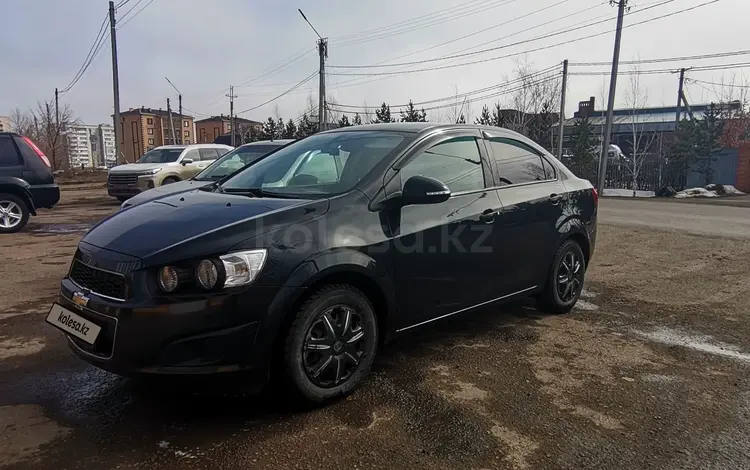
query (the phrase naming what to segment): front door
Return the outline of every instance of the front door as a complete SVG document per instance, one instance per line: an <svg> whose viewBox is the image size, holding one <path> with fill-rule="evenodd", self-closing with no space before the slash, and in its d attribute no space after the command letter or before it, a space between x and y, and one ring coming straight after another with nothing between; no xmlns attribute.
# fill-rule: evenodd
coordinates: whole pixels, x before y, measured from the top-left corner
<svg viewBox="0 0 750 470"><path fill-rule="evenodd" d="M423 143L395 166L399 168L395 178L400 189L411 176L422 175L436 178L448 186L452 194L448 201L438 204L404 206L391 212L388 222L393 235L389 248L395 270L396 299L399 306L398 330L407 329L476 305L496 297L495 274L500 268L494 258L494 224L501 205L496 191L487 189L492 180L486 154L477 131L469 130L442 134Z"/></svg>

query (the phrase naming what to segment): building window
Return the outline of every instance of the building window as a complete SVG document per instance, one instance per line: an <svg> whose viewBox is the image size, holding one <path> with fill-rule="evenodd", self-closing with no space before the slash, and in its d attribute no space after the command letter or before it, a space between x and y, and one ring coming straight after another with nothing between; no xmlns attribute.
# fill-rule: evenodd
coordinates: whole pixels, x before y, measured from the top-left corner
<svg viewBox="0 0 750 470"><path fill-rule="evenodd" d="M184 140L184 144L189 144L191 143L189 139L185 139L187 140Z"/></svg>
<svg viewBox="0 0 750 470"><path fill-rule="evenodd" d="M184 131L184 137L190 137L190 132L188 131Z"/></svg>
<svg viewBox="0 0 750 470"><path fill-rule="evenodd" d="M153 125L153 119L151 118L147 118L147 124L149 125Z"/></svg>
<svg viewBox="0 0 750 470"><path fill-rule="evenodd" d="M150 145L154 145L154 140L153 138L149 138L148 140L148 144Z"/></svg>
<svg viewBox="0 0 750 470"><path fill-rule="evenodd" d="M188 126L189 128L189 121L184 121L183 124L183 126L187 128Z"/></svg>
<svg viewBox="0 0 750 470"><path fill-rule="evenodd" d="M148 128L147 131L148 135L153 135L154 133L154 129L152 128Z"/></svg>

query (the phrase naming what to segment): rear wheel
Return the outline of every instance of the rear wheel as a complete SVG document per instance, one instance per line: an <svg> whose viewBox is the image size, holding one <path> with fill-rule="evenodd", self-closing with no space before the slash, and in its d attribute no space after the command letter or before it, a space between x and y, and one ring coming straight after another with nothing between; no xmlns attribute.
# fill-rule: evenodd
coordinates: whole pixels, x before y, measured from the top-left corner
<svg viewBox="0 0 750 470"><path fill-rule="evenodd" d="M14 233L22 230L27 223L30 215L30 213L27 202L16 195L4 193L0 195L0 233Z"/></svg>
<svg viewBox="0 0 750 470"><path fill-rule="evenodd" d="M284 372L288 385L308 402L320 404L345 396L355 390L369 372L376 352L378 339L378 327L375 313L371 303L364 294L354 287L346 285L330 285L318 290L301 306L287 334L284 350Z"/></svg>
<svg viewBox="0 0 750 470"><path fill-rule="evenodd" d="M556 254L549 272L545 289L538 297L538 302L542 310L554 313L566 313L570 311L579 299L583 287L586 268L584 255L579 244L573 240L568 240L561 245Z"/></svg>

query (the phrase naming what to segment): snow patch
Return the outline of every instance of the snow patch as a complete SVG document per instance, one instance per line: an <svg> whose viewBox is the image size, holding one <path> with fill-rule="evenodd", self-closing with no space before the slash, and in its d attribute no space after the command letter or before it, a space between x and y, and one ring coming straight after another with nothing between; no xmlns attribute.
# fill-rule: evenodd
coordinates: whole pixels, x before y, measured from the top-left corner
<svg viewBox="0 0 750 470"><path fill-rule="evenodd" d="M673 346L680 346L706 353L738 360L746 363L750 363L750 354L742 352L736 346L721 342L716 341L713 337L706 335L693 335L665 327L649 332L636 331L636 333L650 340Z"/></svg>
<svg viewBox="0 0 750 470"><path fill-rule="evenodd" d="M581 310L592 311L599 310L599 306L585 300L581 300L579 299L574 307Z"/></svg>
<svg viewBox="0 0 750 470"><path fill-rule="evenodd" d="M723 185L725 193L729 195L744 195L745 193L739 190L735 187L732 185Z"/></svg>
<svg viewBox="0 0 750 470"><path fill-rule="evenodd" d="M719 197L715 191L710 191L704 188L697 187L695 188L685 189L685 190L678 192L673 196L676 198L682 198L705 197Z"/></svg>
<svg viewBox="0 0 750 470"><path fill-rule="evenodd" d="M627 189L605 188L603 191L603 196L608 197L633 197L633 189ZM655 191L635 190L635 197L655 197Z"/></svg>

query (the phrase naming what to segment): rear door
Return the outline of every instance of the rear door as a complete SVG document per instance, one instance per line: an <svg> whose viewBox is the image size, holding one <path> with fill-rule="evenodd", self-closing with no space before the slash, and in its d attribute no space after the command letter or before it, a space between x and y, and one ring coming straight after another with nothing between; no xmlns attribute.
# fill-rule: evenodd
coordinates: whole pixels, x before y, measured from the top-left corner
<svg viewBox="0 0 750 470"><path fill-rule="evenodd" d="M23 179L24 165L21 155L15 144L12 135L0 135L0 178L5 177L13 177Z"/></svg>
<svg viewBox="0 0 750 470"><path fill-rule="evenodd" d="M400 191L411 176L422 175L436 178L448 186L452 193L450 199L440 204L412 205L390 211L387 218L393 237L390 248L394 269L396 296L400 311L397 329L402 330L452 314L498 297L497 274L503 268L496 263L495 231L496 215L502 208L496 191L488 188L492 186L491 171L479 132L475 130L448 131L426 140L397 164L397 173L387 184L387 192Z"/></svg>
<svg viewBox="0 0 750 470"><path fill-rule="evenodd" d="M563 216L562 209L567 192L545 152L529 142L499 132L495 134L485 134L485 140L491 156L497 193L504 207L499 218L502 229L499 242L504 265L509 267L504 284L508 290L508 294L541 286L544 282L559 239L556 227Z"/></svg>

